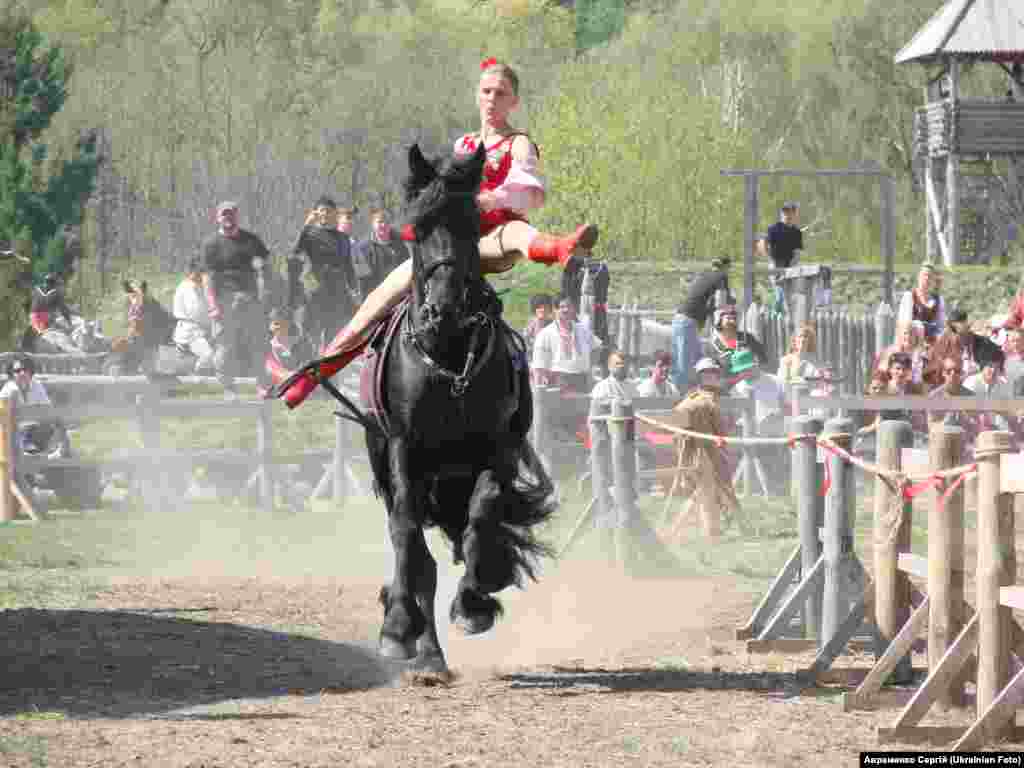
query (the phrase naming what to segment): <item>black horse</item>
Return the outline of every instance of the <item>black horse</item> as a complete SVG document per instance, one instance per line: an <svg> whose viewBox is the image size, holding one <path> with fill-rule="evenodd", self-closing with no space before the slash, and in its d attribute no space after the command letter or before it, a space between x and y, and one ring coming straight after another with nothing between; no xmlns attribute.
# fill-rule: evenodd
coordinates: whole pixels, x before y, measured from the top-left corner
<svg viewBox="0 0 1024 768"><path fill-rule="evenodd" d="M434 610L438 568L426 544L424 528L437 525L452 544L455 563L466 562L450 611L451 621L468 635L490 630L503 608L493 594L534 577L538 558L551 553L535 531L552 514L552 483L527 439L533 417L529 376L523 340L501 319L501 302L480 274L478 190L485 158L482 150L470 157L427 161L415 145L409 152L410 173L405 183L406 219L413 233L413 293L398 317L394 342L382 349L382 427L367 430L367 444L377 489L387 505L390 538L396 558L394 580L381 591L385 614L380 634L380 653L393 659L415 659L416 669L447 675L447 665L437 637Z"/></svg>

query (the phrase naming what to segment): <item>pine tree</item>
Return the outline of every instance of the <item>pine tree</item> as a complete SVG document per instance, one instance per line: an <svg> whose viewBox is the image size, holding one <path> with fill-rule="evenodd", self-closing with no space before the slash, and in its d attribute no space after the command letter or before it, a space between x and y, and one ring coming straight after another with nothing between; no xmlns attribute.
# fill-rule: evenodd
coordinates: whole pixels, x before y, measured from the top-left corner
<svg viewBox="0 0 1024 768"><path fill-rule="evenodd" d="M49 271L68 276L75 268L65 246L68 228L80 225L85 203L92 191L98 167L95 135L81 137L71 159L63 161L57 170L47 164L48 146L39 139L66 101L69 72L60 47L46 47L42 36L29 21L12 21L0 31L0 85L6 97L0 107L0 240L16 244L31 260L33 277L38 278Z"/></svg>

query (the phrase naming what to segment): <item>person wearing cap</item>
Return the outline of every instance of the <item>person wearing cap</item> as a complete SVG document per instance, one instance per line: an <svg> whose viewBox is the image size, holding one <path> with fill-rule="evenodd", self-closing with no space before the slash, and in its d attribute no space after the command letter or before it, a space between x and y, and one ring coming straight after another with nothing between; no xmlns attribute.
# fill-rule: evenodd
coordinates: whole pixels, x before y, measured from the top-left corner
<svg viewBox="0 0 1024 768"><path fill-rule="evenodd" d="M720 537L722 511L734 516L739 510L739 503L734 490L724 449L711 440L688 436L682 436L676 439L680 465L697 468L695 472L688 472L674 481L683 483L683 495L689 495L688 509L666 525L666 539L682 538L689 520L695 514L699 514L706 535L712 540ZM684 399L674 407L671 418L672 426L716 437L723 437L730 432L722 416L720 397L723 383L723 370L718 361L711 357L701 357L694 366L695 386Z"/></svg>
<svg viewBox="0 0 1024 768"><path fill-rule="evenodd" d="M259 286L268 271L269 251L258 236L239 227L239 208L236 202L226 201L218 205L216 212L217 232L205 239L201 245L202 261L206 276L206 290L212 337L216 345L214 360L218 376L228 391L233 390L235 377L255 375L261 367L262 359L259 330L263 325L264 317Z"/></svg>
<svg viewBox="0 0 1024 768"><path fill-rule="evenodd" d="M360 291L362 296L366 296L383 281L386 276L408 257L404 246L396 236L391 225L388 211L380 207L370 209L370 232L366 239L358 242L356 246L356 258L365 277L360 278Z"/></svg>
<svg viewBox="0 0 1024 768"><path fill-rule="evenodd" d="M174 344L182 350L196 356L195 373L207 372L213 368L214 351L210 340L211 324L205 290L203 286L202 263L199 258L191 258L187 264L184 277L175 290L172 306L172 310L176 323L172 337Z"/></svg>
<svg viewBox="0 0 1024 768"><path fill-rule="evenodd" d="M941 361L949 356L962 361L962 371L965 378L978 372L990 362L997 361L1001 364L1004 357L1002 350L988 338L971 331L966 310L959 306L955 306L947 313L947 327L935 342L930 350L928 363L925 369L924 379L930 389L942 384Z"/></svg>
<svg viewBox="0 0 1024 768"><path fill-rule="evenodd" d="M292 330L291 313L284 308L275 307L267 314L268 336L263 358L263 365L257 376L260 396L267 396L273 388L293 374L296 369L313 357L314 348L307 338L293 334Z"/></svg>
<svg viewBox="0 0 1024 768"><path fill-rule="evenodd" d="M728 275L730 260L727 256L712 260L711 269L699 275L689 287L684 300L678 307L672 321L672 357L673 361L672 380L679 392L686 392L689 386L689 375L695 362L701 355L701 347L699 335L705 324L708 317L714 310L716 294L721 291L729 292Z"/></svg>
<svg viewBox="0 0 1024 768"><path fill-rule="evenodd" d="M287 263L287 306L302 313L305 333L315 339L331 339L352 315L358 292L358 284L353 265L350 243L347 235L337 229L338 208L331 197L321 196L307 215ZM317 286L307 299L301 283L303 272L308 270L315 278Z"/></svg>
<svg viewBox="0 0 1024 768"><path fill-rule="evenodd" d="M904 292L897 309L896 324L922 323L926 335L937 336L946 325L946 308L943 298L939 293L941 275L936 265L926 261L918 272L916 284L912 289Z"/></svg>

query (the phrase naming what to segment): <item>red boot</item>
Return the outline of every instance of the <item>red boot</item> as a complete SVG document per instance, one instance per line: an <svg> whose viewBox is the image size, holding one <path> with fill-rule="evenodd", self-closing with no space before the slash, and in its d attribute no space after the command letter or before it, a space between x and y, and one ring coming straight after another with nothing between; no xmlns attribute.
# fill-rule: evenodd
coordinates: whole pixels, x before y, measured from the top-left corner
<svg viewBox="0 0 1024 768"><path fill-rule="evenodd" d="M568 262L573 253L577 248L589 251L597 241L599 232L596 225L586 224L578 227L572 235L557 237L543 233L539 233L530 244L527 255L530 260L548 265L559 264L564 267Z"/></svg>
<svg viewBox="0 0 1024 768"><path fill-rule="evenodd" d="M323 379L332 377L344 368L363 351L369 339L367 334L358 335L347 333L347 329L342 329L325 351L321 351L323 357L307 366L298 374L291 379L281 396L290 410L297 407L312 393Z"/></svg>

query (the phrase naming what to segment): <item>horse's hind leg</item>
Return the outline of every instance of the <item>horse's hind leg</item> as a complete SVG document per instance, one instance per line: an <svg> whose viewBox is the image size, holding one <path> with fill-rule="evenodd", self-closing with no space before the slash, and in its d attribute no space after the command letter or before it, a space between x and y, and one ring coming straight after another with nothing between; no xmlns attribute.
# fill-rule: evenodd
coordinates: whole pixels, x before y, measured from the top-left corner
<svg viewBox="0 0 1024 768"><path fill-rule="evenodd" d="M423 540L422 523L422 489L414 481L410 469L406 440L396 438L389 443L390 476L393 490L388 519L389 532L395 557L395 575L391 586L387 591L384 621L380 631L379 650L383 656L398 659L410 659L416 654L416 642L425 629L426 618L417 601L421 589L419 583L423 576L423 554L430 556ZM436 586L436 569L434 579Z"/></svg>
<svg viewBox="0 0 1024 768"><path fill-rule="evenodd" d="M490 629L502 610L500 602L488 594L499 591L511 583L515 568L512 562L500 563L494 561L507 559L502 547L494 547L500 535L502 488L494 470L486 470L480 474L470 500L468 525L463 536L463 553L466 567L450 610L450 620L466 634L478 634ZM495 570L509 575L495 578Z"/></svg>

